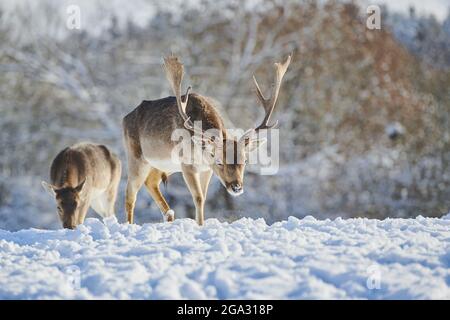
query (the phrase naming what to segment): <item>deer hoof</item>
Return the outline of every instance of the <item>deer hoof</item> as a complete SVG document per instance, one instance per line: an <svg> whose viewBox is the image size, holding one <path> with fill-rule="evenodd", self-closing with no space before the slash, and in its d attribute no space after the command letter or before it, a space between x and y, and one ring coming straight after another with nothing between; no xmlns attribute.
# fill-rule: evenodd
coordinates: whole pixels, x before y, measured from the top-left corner
<svg viewBox="0 0 450 320"><path fill-rule="evenodd" d="M162 216L164 217L164 221L167 222L173 222L175 218L175 214L173 210L169 210Z"/></svg>

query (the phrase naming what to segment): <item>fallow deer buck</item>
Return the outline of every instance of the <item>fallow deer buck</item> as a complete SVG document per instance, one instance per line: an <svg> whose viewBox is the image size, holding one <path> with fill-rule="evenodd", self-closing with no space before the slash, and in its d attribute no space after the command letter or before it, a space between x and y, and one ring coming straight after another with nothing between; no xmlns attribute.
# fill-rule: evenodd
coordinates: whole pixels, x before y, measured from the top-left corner
<svg viewBox="0 0 450 320"><path fill-rule="evenodd" d="M51 184L43 181L41 185L56 199L58 214L64 228L73 229L78 225L83 223L87 212L90 206L102 217L106 217L114 215L114 207L117 195L117 191L121 176L121 163L118 157L105 146L91 143L78 143L61 151L55 158L52 163L50 171Z"/></svg>
<svg viewBox="0 0 450 320"><path fill-rule="evenodd" d="M190 86L184 95L181 94L181 84L184 73L184 67L175 55L164 58L164 69L175 96L151 101L144 101L136 108L124 117L123 122L124 137L128 161L128 179L126 193L126 209L128 222L132 223L137 192L144 184L161 211L165 221L173 221L175 216L160 191L159 186L161 181L165 182L168 176L176 172L181 172L191 194L196 208L196 221L201 226L204 221L204 204L210 179L213 172L230 194L236 196L242 194L245 163L249 153L263 143L263 139L258 139L256 133L260 130L272 129L277 123L269 125L270 118L274 110L283 77L291 61L291 55L282 63L275 63L275 79L270 98L265 98L255 78L253 78L257 96L265 110L265 117L260 125L247 131L238 139L227 133L222 119L210 99L195 93L190 93ZM171 138L174 130L185 127L189 133L189 149L193 140L207 156L198 161L186 161L186 157L174 155L173 151L177 143ZM209 134L212 128L217 134L213 135ZM196 125L201 121L201 129ZM228 155L232 154L231 162Z"/></svg>

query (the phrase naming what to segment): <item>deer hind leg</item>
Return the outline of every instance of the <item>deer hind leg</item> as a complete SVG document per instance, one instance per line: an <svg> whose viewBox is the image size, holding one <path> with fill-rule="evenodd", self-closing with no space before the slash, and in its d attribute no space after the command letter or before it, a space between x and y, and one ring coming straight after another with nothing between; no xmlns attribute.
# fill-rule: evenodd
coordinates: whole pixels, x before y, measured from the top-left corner
<svg viewBox="0 0 450 320"><path fill-rule="evenodd" d="M162 180L164 174L162 171L152 168L149 173L145 181L145 185L148 191L158 206L162 214L165 221L172 222L175 218L174 211L170 209L170 208L160 190L159 186Z"/></svg>
<svg viewBox="0 0 450 320"><path fill-rule="evenodd" d="M183 177L185 181L192 196L196 209L195 219L200 227L204 222L204 203L205 197L204 197L200 180L200 173L196 172L189 166L182 166Z"/></svg>
<svg viewBox="0 0 450 320"><path fill-rule="evenodd" d="M146 163L142 161L131 159L129 159L128 164L128 178L127 183L125 204L127 216L127 221L131 224L133 223L135 202L136 202L136 197L138 192L144 183L151 167Z"/></svg>

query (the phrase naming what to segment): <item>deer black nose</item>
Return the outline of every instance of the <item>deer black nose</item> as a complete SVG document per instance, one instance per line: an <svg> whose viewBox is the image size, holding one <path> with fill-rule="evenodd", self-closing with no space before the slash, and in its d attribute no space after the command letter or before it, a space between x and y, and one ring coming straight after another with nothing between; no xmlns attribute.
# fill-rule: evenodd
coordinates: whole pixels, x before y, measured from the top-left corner
<svg viewBox="0 0 450 320"><path fill-rule="evenodd" d="M231 187L233 191L233 192L237 193L241 191L242 189L242 185L238 183L233 183L231 186Z"/></svg>
<svg viewBox="0 0 450 320"><path fill-rule="evenodd" d="M68 229L73 229L71 230L75 229L76 226L72 224L63 224L63 228Z"/></svg>

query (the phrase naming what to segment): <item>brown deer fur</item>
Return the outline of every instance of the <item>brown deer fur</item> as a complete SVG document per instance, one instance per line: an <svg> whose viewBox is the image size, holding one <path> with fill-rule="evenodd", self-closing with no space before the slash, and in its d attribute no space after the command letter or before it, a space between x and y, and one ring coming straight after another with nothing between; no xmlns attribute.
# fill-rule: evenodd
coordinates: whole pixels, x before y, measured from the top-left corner
<svg viewBox="0 0 450 320"><path fill-rule="evenodd" d="M68 228L72 229L79 224L83 223L87 212L90 206L100 215L103 217L114 215L114 206L121 175L121 163L117 156L110 151L106 146L89 143L80 143L62 150L55 158L51 166L50 173L50 178L51 184L44 182L42 183L46 190L50 192L55 198L60 219L64 228Z"/></svg>

